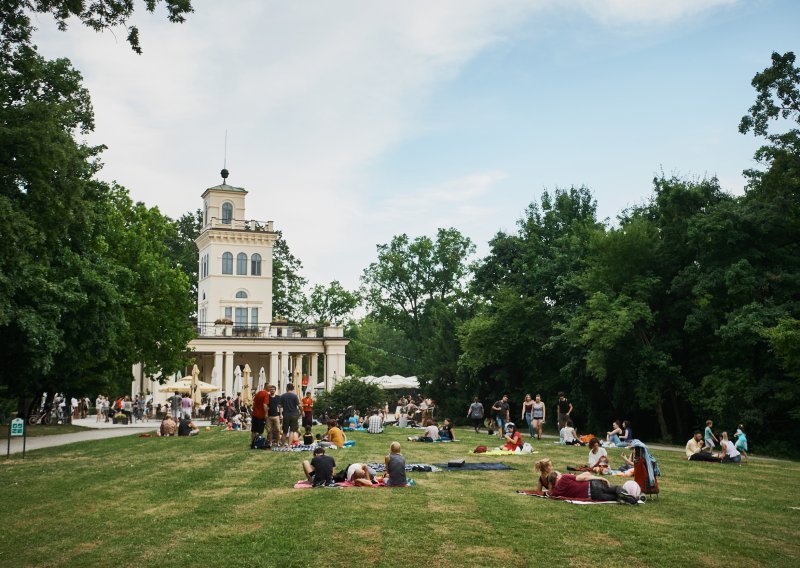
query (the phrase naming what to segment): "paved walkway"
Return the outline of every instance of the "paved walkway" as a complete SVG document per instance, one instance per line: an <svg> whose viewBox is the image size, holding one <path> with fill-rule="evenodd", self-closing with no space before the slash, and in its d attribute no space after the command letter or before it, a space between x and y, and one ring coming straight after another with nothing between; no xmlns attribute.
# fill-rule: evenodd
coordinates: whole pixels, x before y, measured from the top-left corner
<svg viewBox="0 0 800 568"><path fill-rule="evenodd" d="M34 450L81 442L125 436L155 431L160 426L160 421L153 420L127 425L99 422L93 416L92 418L72 420L72 425L89 428L85 431L62 434L55 434L46 436L28 437L25 448L26 452ZM12 438L10 454L22 453L23 441L22 437ZM198 427L209 425L208 421L194 420ZM2 445L2 454L7 453L7 438Z"/></svg>

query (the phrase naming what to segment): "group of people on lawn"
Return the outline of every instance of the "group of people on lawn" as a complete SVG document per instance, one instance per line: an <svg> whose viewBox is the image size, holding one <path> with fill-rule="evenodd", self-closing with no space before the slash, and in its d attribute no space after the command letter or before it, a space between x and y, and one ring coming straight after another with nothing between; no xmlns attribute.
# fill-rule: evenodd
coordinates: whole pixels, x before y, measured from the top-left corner
<svg viewBox="0 0 800 568"><path fill-rule="evenodd" d="M314 457L310 460L303 460L302 465L304 474L313 487L332 487L339 483L350 483L356 486L371 486L378 483L390 486L406 486L408 482L406 475L406 463L401 451L400 442L391 442L388 455L384 457L385 473L382 478L378 477L377 472L366 464L360 463L352 463L336 472L336 462L332 456L326 455L324 447L319 446L314 449Z"/></svg>
<svg viewBox="0 0 800 568"><path fill-rule="evenodd" d="M736 442L730 440L727 431L722 432L718 439L713 432L713 420L707 420L704 432L696 431L693 436L687 443L685 449L688 461L702 461L740 464L743 457L747 461L748 444L743 424L739 425L734 435ZM720 446L720 451L715 453L716 445Z"/></svg>

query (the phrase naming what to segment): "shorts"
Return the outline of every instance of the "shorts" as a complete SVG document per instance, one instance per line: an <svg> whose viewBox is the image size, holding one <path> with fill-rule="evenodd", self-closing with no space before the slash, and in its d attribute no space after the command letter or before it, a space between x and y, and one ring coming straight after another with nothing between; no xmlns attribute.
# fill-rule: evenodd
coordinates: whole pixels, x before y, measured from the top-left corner
<svg viewBox="0 0 800 568"><path fill-rule="evenodd" d="M299 423L299 416L283 416L283 431L286 432L290 431L295 432L299 431L298 423Z"/></svg>
<svg viewBox="0 0 800 568"><path fill-rule="evenodd" d="M263 434L266 424L266 420L254 417L252 417L251 428L251 432L259 434Z"/></svg>
<svg viewBox="0 0 800 568"><path fill-rule="evenodd" d="M277 416L269 416L267 419L267 423L269 427L269 431L270 435L275 439L279 439L281 429L280 418Z"/></svg>

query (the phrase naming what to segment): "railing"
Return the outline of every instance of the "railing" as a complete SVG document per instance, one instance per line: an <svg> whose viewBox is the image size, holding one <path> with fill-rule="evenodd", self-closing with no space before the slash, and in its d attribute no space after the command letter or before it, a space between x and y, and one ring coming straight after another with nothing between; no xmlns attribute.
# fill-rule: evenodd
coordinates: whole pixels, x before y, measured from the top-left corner
<svg viewBox="0 0 800 568"><path fill-rule="evenodd" d="M241 220L243 219L224 219L216 217L212 217L208 219L204 228L215 228L232 229L259 232L273 232L273 221Z"/></svg>
<svg viewBox="0 0 800 568"><path fill-rule="evenodd" d="M282 323L253 323L247 324L209 322L196 322L196 331L199 337L242 337L265 338L318 338L317 328L310 328L303 330L295 325ZM322 337L328 338L343 337L343 328L339 326L329 326L322 329Z"/></svg>

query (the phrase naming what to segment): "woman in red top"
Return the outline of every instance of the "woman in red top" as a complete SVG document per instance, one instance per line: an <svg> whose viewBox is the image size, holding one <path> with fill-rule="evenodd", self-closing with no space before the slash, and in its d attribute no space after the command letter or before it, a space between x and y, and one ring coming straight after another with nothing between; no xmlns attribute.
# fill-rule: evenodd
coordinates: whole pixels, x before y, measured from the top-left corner
<svg viewBox="0 0 800 568"><path fill-rule="evenodd" d="M502 449L510 451L515 451L522 448L523 442L522 435L518 431L513 421L506 424L506 433L504 437L505 443Z"/></svg>

